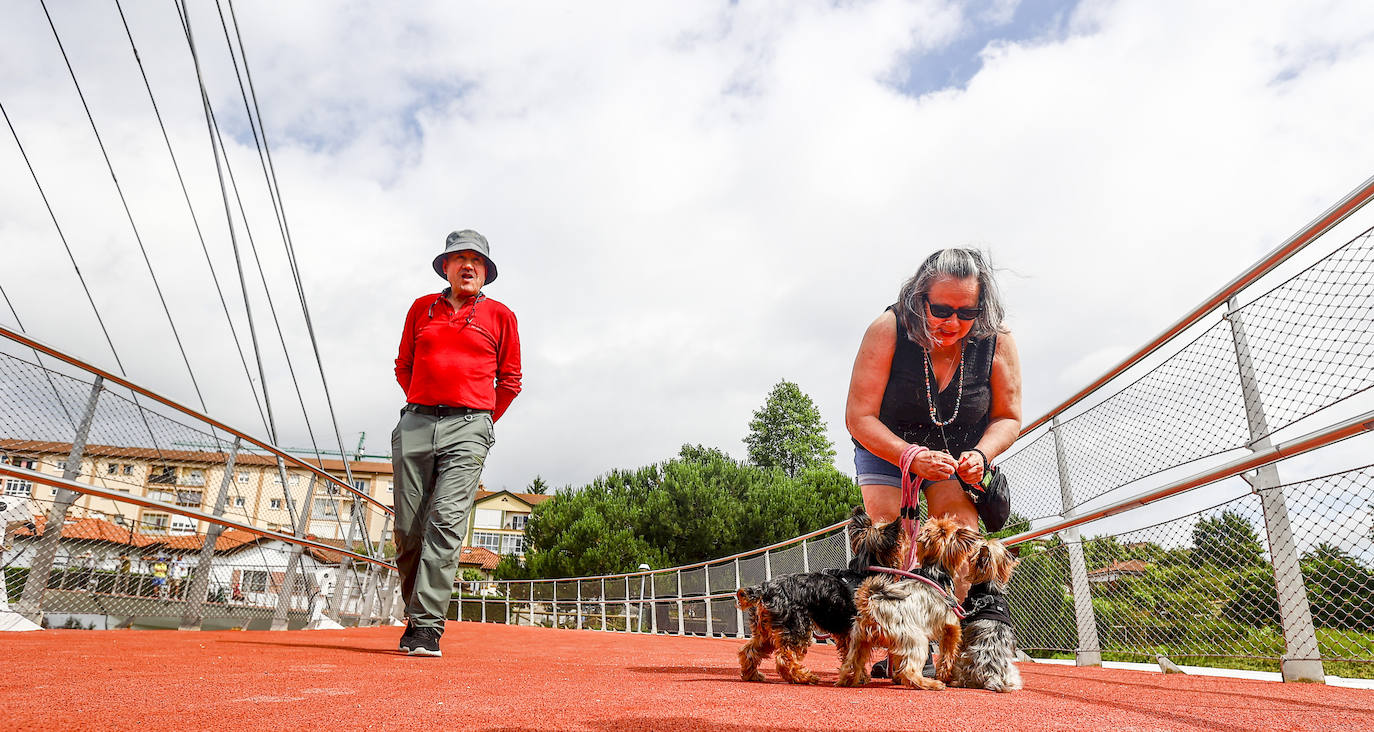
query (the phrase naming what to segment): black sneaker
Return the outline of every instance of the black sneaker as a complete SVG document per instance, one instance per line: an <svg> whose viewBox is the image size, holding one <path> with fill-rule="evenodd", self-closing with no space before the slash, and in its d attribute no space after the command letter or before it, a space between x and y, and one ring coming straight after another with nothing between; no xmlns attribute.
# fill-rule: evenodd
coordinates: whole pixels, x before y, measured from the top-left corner
<svg viewBox="0 0 1374 732"><path fill-rule="evenodd" d="M399 644L399 650L404 653L409 653L414 646L416 628L413 626L411 621L407 619L406 629L400 639Z"/></svg>
<svg viewBox="0 0 1374 732"><path fill-rule="evenodd" d="M419 627L414 630L408 655L438 657L442 656L439 644L439 640L442 634L442 629L431 627Z"/></svg>
<svg viewBox="0 0 1374 732"><path fill-rule="evenodd" d="M870 677L874 679L885 679L890 678L889 659L883 659L872 666L870 673ZM927 659L921 674L927 678L935 678L937 674L934 661L934 646L928 655Z"/></svg>

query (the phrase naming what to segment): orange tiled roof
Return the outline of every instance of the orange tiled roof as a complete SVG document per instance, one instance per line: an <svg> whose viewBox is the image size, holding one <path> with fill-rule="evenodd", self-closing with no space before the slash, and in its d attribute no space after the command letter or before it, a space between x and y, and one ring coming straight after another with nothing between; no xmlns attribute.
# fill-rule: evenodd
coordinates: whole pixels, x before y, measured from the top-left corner
<svg viewBox="0 0 1374 732"><path fill-rule="evenodd" d="M62 538L74 540L94 540L140 547L147 546L158 543L157 539L115 524L106 520L93 518L67 519L62 527ZM31 530L26 526L15 531L15 536L42 536L46 523L46 515L39 515L34 517L33 523L36 528Z"/></svg>
<svg viewBox="0 0 1374 732"><path fill-rule="evenodd" d="M83 453L83 458L125 458L142 460L214 464L227 462L227 453L209 450L179 450L87 444ZM0 450L15 451L66 456L71 450L71 443L47 441L8 439L0 439ZM353 471L377 474L392 474L391 462L349 461L349 466ZM275 456L243 452L236 455L236 464L269 466L277 464ZM304 462L321 468L327 471L344 471L343 460L331 459L318 460L299 458Z"/></svg>
<svg viewBox="0 0 1374 732"><path fill-rule="evenodd" d="M500 563L500 557L492 551L483 547L473 547L463 546L460 552L459 566L476 566L489 571L494 569Z"/></svg>
<svg viewBox="0 0 1374 732"><path fill-rule="evenodd" d="M1139 559L1117 562L1104 568L1088 572L1088 576L1118 572L1144 573L1149 567L1149 563Z"/></svg>

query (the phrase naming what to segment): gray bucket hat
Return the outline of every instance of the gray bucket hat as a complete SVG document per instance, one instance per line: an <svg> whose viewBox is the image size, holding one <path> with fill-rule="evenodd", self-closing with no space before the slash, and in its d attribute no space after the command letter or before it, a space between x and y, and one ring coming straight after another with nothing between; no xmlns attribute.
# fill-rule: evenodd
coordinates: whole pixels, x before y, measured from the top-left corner
<svg viewBox="0 0 1374 732"><path fill-rule="evenodd" d="M450 233L447 238L445 249L433 259L432 266L436 273L442 278L447 279L443 269L443 261L446 256L453 253L468 250L474 251L482 255L486 263L487 276L484 284L491 284L497 277L497 267L489 254L489 245L485 237L474 230L461 230Z"/></svg>

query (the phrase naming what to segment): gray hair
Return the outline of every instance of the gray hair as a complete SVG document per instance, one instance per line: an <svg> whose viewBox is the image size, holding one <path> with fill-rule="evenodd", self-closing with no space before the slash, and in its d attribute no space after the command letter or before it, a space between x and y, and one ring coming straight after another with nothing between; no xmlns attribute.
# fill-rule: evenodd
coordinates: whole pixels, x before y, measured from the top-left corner
<svg viewBox="0 0 1374 732"><path fill-rule="evenodd" d="M975 320L969 336L976 339L986 338L1005 330L1003 323L1005 308L988 258L977 250L969 248L948 248L932 253L900 290L895 312L909 339L929 351L933 341L925 313L924 299L933 283L942 276L960 279L976 277L979 285L979 307L983 309Z"/></svg>

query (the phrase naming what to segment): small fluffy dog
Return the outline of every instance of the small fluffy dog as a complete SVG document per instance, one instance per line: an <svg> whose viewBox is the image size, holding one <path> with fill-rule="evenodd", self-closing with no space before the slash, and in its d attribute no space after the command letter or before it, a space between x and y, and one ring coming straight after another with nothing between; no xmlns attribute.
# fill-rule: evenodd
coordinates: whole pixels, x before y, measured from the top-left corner
<svg viewBox="0 0 1374 732"><path fill-rule="evenodd" d="M737 606L749 614L751 638L739 652L741 678L746 681L763 681L764 677L758 668L763 658L773 652L779 675L789 683L816 684L820 679L802 663L812 642L813 626L834 637L840 656L845 656L855 613L854 593L860 582L871 573L865 571L868 566L895 566L903 555L900 521L876 526L860 506L851 516L848 531L854 558L847 569L791 574L737 591Z"/></svg>
<svg viewBox="0 0 1374 732"><path fill-rule="evenodd" d="M988 538L970 562L969 581L973 583L964 604L966 612L962 625L961 644L951 666L949 681L950 687L979 688L1000 692L1016 691L1022 688L1022 679L1014 662L1015 638L1005 593L1005 588L1017 561L1000 541Z"/></svg>
<svg viewBox="0 0 1374 732"><path fill-rule="evenodd" d="M861 686L870 680L867 668L871 648L885 646L889 654L893 682L936 691L945 687L941 680L925 678L922 674L932 638L940 643L940 678L946 678L949 664L956 653L960 634L959 619L954 610L953 578L960 575L969 559L982 542L976 531L960 525L951 519L942 517L925 521L915 540L916 559L920 566L915 572L945 589L943 593L919 579L906 579L888 574L877 574L863 581L855 595L856 615L837 686Z"/></svg>

